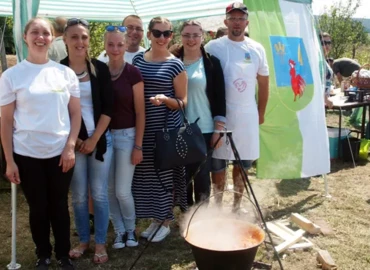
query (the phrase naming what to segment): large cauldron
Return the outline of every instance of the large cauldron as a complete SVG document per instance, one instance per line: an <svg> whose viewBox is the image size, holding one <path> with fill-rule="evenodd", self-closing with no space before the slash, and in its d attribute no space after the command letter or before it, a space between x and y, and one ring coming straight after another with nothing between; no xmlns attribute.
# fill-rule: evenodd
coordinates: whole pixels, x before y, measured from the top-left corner
<svg viewBox="0 0 370 270"><path fill-rule="evenodd" d="M265 234L263 230L257 226L244 221L233 219L229 219L213 218L215 219L199 220L189 225L185 240L191 245L192 250L197 266L199 270L251 270L259 245L265 240ZM211 226L216 226L217 230L208 229Z"/></svg>

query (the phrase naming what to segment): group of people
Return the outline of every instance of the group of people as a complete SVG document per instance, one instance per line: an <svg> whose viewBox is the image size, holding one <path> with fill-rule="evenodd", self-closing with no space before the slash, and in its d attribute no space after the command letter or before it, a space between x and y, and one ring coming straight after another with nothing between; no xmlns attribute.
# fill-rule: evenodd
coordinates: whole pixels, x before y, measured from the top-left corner
<svg viewBox="0 0 370 270"><path fill-rule="evenodd" d="M225 173L228 160L236 160L225 135L219 139L224 130L231 130L243 164L243 169L247 171L259 156L259 125L263 123L269 92L269 71L265 51L262 45L245 36L245 30L248 24L248 10L244 4L236 2L227 6L225 24L228 30L227 35L211 41L203 47L203 29L199 22L192 20L184 22L181 27L181 45L171 52L167 47L173 36L173 26L167 18L155 17L150 21L147 36L152 46L146 50L140 46L144 31L141 19L135 15L126 16L121 25L108 25L104 34L104 50L97 60L89 57L89 24L86 20L75 18L67 20L64 28L58 30L60 39L53 41L54 29L50 22L42 18L31 18L24 30L24 39L28 47L28 57L3 73L0 80L1 135L7 166L6 175L11 182L21 185L29 207L30 227L37 254L36 269L48 269L52 252L50 240L50 224L54 234L56 258L61 269L75 269L70 259L79 259L90 246L89 196L93 204L95 229L95 249L93 262L99 264L109 261L106 248L109 219L113 224L115 235L113 249L138 246L135 219L149 218L153 220L141 236L157 243L165 239L170 233L170 222L174 219L173 208L178 205L185 212L189 206L207 199L211 192L211 172L214 192L223 191L226 183ZM180 110L186 106L186 115L191 123L200 117L198 123L209 149L214 148L213 158L209 158L198 174L194 175L200 164L157 171L154 165L154 146L156 132L161 131L166 120L169 129L180 127L182 123ZM239 208L244 186L239 167L234 165L233 175L235 194L233 207L236 212ZM70 242L70 218L68 210L68 191L71 190L76 229L79 237L79 244L72 249ZM53 50L50 44L63 41L65 45L65 58ZM60 57L60 63L50 60L49 55ZM221 204L222 195L216 199Z"/></svg>

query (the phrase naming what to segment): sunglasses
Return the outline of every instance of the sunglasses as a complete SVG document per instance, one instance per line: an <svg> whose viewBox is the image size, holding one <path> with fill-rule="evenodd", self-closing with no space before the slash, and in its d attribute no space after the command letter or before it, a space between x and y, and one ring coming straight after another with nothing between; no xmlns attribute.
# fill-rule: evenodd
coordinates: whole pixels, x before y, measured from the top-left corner
<svg viewBox="0 0 370 270"><path fill-rule="evenodd" d="M155 38L160 38L161 36L162 34L164 38L169 38L173 32L172 30L161 31L156 29L152 29L151 32Z"/></svg>
<svg viewBox="0 0 370 270"><path fill-rule="evenodd" d="M72 18L67 21L66 28L72 26L80 24L87 28L89 27L89 23L84 19Z"/></svg>
<svg viewBox="0 0 370 270"><path fill-rule="evenodd" d="M333 43L330 41L321 41L321 45L330 45Z"/></svg>
<svg viewBox="0 0 370 270"><path fill-rule="evenodd" d="M117 26L110 25L106 26L105 30L109 32L117 31L122 32L126 32L127 28L126 30L126 27L122 26Z"/></svg>

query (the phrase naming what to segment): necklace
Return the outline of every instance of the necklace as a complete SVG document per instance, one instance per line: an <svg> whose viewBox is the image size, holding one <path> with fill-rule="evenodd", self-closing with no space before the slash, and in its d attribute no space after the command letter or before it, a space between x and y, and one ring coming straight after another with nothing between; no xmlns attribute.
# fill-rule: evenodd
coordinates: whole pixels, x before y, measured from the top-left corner
<svg viewBox="0 0 370 270"><path fill-rule="evenodd" d="M183 59L183 62L185 66L189 66L197 62L202 57L199 57L196 59L187 60Z"/></svg>
<svg viewBox="0 0 370 270"><path fill-rule="evenodd" d="M113 74L111 71L111 79L113 79L113 80L118 78L121 74L126 64L126 62L124 62L122 66L116 74ZM107 64L109 68L109 61Z"/></svg>
<svg viewBox="0 0 370 270"><path fill-rule="evenodd" d="M79 80L80 80L87 76L88 74L85 69L82 73L77 73L75 72L76 75Z"/></svg>

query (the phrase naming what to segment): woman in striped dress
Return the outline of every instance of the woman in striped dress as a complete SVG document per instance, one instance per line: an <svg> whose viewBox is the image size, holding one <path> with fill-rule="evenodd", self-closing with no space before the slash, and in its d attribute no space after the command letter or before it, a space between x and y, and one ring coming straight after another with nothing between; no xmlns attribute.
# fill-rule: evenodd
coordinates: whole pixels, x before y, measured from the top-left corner
<svg viewBox="0 0 370 270"><path fill-rule="evenodd" d="M163 129L167 111L168 113L168 128L171 129L181 126L181 119L177 99L186 106L187 98L187 76L182 62L176 58L168 51L167 47L173 36L172 26L169 20L161 17L156 17L149 22L148 39L151 40L151 50L145 52L138 55L133 59L133 63L140 71L143 76L144 85L146 124L143 141L143 160L141 164L137 165L133 182L133 192L137 218L152 218L153 220L149 227L140 236L151 239L153 234L158 228L161 221L166 220L151 242L161 242L170 232L169 223L174 218L172 210L173 206L180 206L182 210L186 210L186 194L185 171L185 167L178 167L167 170L163 170L157 173L154 166L154 153L155 133Z"/></svg>

